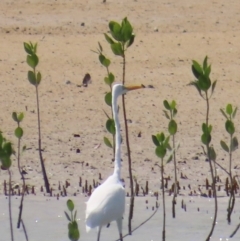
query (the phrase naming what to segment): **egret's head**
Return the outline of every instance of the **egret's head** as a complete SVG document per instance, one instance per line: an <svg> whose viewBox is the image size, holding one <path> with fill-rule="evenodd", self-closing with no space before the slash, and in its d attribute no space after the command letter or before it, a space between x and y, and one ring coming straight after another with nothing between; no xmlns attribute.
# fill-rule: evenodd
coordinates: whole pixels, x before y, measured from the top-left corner
<svg viewBox="0 0 240 241"><path fill-rule="evenodd" d="M129 86L125 86L121 84L116 84L113 86L113 90L112 90L114 95L117 96L127 93L129 91L138 89L145 88L145 86L143 85L137 85Z"/></svg>

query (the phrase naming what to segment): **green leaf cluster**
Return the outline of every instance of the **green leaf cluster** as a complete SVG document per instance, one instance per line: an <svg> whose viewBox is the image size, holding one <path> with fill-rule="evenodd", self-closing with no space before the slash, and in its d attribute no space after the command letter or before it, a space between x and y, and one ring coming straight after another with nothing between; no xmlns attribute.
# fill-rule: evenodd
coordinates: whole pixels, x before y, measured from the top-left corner
<svg viewBox="0 0 240 241"><path fill-rule="evenodd" d="M109 117L109 115L104 111L105 114L107 118L106 124L106 128L109 133L112 134L113 138L114 138L116 130L115 129L115 123L113 119ZM110 140L106 137L103 138L103 139L106 146L113 149L113 145ZM105 97L105 102L106 100L106 95Z"/></svg>
<svg viewBox="0 0 240 241"><path fill-rule="evenodd" d="M94 52L98 54L100 63L105 67L107 71L107 75L104 79L105 84L109 86L110 90L110 91L105 94L104 99L106 104L111 107L111 112L112 110L112 87L111 87L115 79L115 78L114 74L109 71L109 67L111 63L110 59L107 58L103 53L103 48L99 42L98 44L99 47L96 52L95 50ZM113 136L113 140L114 142L115 130L115 124L113 119L109 117L107 113L104 110L105 115L107 116L106 127L107 131ZM106 137L104 137L103 140L106 146L113 149L114 148L113 145L110 140Z"/></svg>
<svg viewBox="0 0 240 241"><path fill-rule="evenodd" d="M67 202L67 206L69 211L70 211L70 216L65 210L65 215L69 222L68 227L68 236L71 241L78 241L80 237L80 234L77 221L76 222L77 211L74 212L74 215L73 213L74 209L74 205L73 201L69 199Z"/></svg>
<svg viewBox="0 0 240 241"><path fill-rule="evenodd" d="M206 92L204 93L207 94L207 92L211 87L211 95L212 95L215 89L217 81L212 82L210 78L211 69L211 65L208 65L208 57L206 56L204 60L202 65L200 65L197 61L193 60L192 63L192 72L196 79L197 80L191 81L189 85L193 85L198 91L201 97L205 98L202 93L202 92Z"/></svg>
<svg viewBox="0 0 240 241"><path fill-rule="evenodd" d="M111 63L111 61L102 54L102 51L99 55L99 60L102 65L107 68L108 68Z"/></svg>
<svg viewBox="0 0 240 241"><path fill-rule="evenodd" d="M119 23L115 21L110 21L109 24L109 28L111 36L111 37L107 34L106 33L104 34L106 41L110 44L112 52L116 55L119 56L123 57L124 55L124 51L133 44L135 37L134 33L133 32L133 28L131 24L128 20L127 18L124 18L121 23Z"/></svg>
<svg viewBox="0 0 240 241"><path fill-rule="evenodd" d="M229 153L230 153L238 149L238 138L233 136L235 132L235 126L233 120L235 118L237 111L237 107L233 108L232 104L227 104L225 111L222 107L220 110L223 115L226 119L225 125L225 129L230 136L230 142L229 146L222 140L221 139L220 144L223 150Z"/></svg>
<svg viewBox="0 0 240 241"><path fill-rule="evenodd" d="M11 159L11 155L12 155L14 151L13 150L11 142L7 141L2 134L2 132L0 132L0 154L1 168L5 170L9 169L10 168L12 163Z"/></svg>
<svg viewBox="0 0 240 241"><path fill-rule="evenodd" d="M210 125L205 124L207 123L203 123L202 126L202 131L203 133L201 137L201 140L204 145L209 145L211 141L211 136L212 126Z"/></svg>
<svg viewBox="0 0 240 241"><path fill-rule="evenodd" d="M170 120L168 126L168 130L170 135L175 135L177 131L177 124L175 120L174 119L175 115L176 117L177 112L176 105L176 101L174 100L173 99L171 103L170 103L166 100L164 100L163 103L166 110L164 110L164 115L165 113L166 118Z"/></svg>
<svg viewBox="0 0 240 241"><path fill-rule="evenodd" d="M227 104L226 109L225 107L225 111L224 109L220 109L221 112L226 119L225 126L226 131L231 135L233 135L235 132L235 127L233 121L234 117L235 118L237 112L237 108L236 106L234 110L231 104Z"/></svg>
<svg viewBox="0 0 240 241"><path fill-rule="evenodd" d="M115 77L113 74L114 73L109 72L111 73L108 73L108 76L104 78L105 83L111 88L113 81L114 83Z"/></svg>
<svg viewBox="0 0 240 241"><path fill-rule="evenodd" d="M154 135L152 135L152 140L156 147L155 152L155 153L158 157L162 159L166 156L167 150L171 150L171 147L169 143L170 136L165 137L164 133L162 131L162 133Z"/></svg>
<svg viewBox="0 0 240 241"><path fill-rule="evenodd" d="M28 43L24 42L24 47L25 51L27 54L26 61L28 65L33 69L29 71L28 72L28 79L31 84L37 87L40 84L42 77L40 72L36 72L36 68L39 62L39 59L37 55L37 43L34 44L30 42Z"/></svg>
<svg viewBox="0 0 240 241"><path fill-rule="evenodd" d="M16 122L17 122L18 126L15 130L15 135L18 139L22 139L21 138L23 135L23 129L20 127L20 123L23 119L24 118L24 114L22 113L17 114L16 112L13 112L12 115L13 120Z"/></svg>
<svg viewBox="0 0 240 241"><path fill-rule="evenodd" d="M209 156L211 160L215 162L216 160L217 155L216 154L215 150L213 146L209 147Z"/></svg>
<svg viewBox="0 0 240 241"><path fill-rule="evenodd" d="M109 118L106 123L106 128L110 134L111 133L113 135L115 135L115 123L113 119Z"/></svg>
<svg viewBox="0 0 240 241"><path fill-rule="evenodd" d="M111 92L107 92L105 95L105 103L109 106L111 107L112 105L112 93Z"/></svg>
<svg viewBox="0 0 240 241"><path fill-rule="evenodd" d="M104 35L105 39L110 45L112 51L115 55L119 56L124 57L125 50L133 44L135 36L133 32L133 28L131 24L126 17L124 18L121 23L114 21L109 21L109 29L110 35L106 33ZM97 51L92 51L98 54L98 58L101 64L101 65L105 67L107 71L107 75L104 79L105 84L109 86L110 91L105 94L104 99L106 104L111 107L111 113L112 111L112 85L115 80L115 77L113 73L109 71L109 68L111 63L110 59L107 58L103 52L103 47L98 41L98 46ZM114 120L107 115L105 111L104 111L107 117L106 126L107 131L112 134L113 140L114 144L115 131L115 125ZM104 137L103 140L106 146L110 148L114 149L114 146L108 138L109 137Z"/></svg>

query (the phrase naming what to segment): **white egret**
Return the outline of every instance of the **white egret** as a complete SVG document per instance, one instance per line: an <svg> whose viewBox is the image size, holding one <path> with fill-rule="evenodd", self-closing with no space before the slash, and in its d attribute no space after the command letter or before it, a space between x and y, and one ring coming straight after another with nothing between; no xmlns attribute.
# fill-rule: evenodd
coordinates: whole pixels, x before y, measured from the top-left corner
<svg viewBox="0 0 240 241"><path fill-rule="evenodd" d="M120 126L118 114L117 100L119 96L126 93L131 90L142 88L144 88L144 85L136 86L130 86L128 87L121 84L114 84L112 91L112 104L113 116L115 123L115 128L116 132L115 137L115 160L114 171L112 175L108 177L108 179L94 190L89 199L87 203L86 212L86 228L87 232L91 229L98 227L98 235L97 240L99 241L100 239L101 228L106 225L113 221L116 221L120 237L120 240L122 240L122 220L125 208L125 191L123 186L120 180L121 174L121 143Z"/></svg>

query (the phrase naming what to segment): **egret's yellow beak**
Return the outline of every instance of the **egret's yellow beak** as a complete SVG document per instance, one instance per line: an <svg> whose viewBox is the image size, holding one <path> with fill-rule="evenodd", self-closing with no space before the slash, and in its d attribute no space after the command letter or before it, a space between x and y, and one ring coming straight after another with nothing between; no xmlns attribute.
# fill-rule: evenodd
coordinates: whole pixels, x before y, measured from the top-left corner
<svg viewBox="0 0 240 241"><path fill-rule="evenodd" d="M133 86L125 86L125 87L128 91L133 90L144 88L146 87L143 85L135 85Z"/></svg>

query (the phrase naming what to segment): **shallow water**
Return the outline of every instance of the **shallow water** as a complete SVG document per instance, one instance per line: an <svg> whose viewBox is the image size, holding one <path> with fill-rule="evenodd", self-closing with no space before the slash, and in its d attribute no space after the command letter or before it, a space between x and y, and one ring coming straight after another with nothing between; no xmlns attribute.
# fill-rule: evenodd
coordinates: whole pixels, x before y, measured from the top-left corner
<svg viewBox="0 0 240 241"><path fill-rule="evenodd" d="M167 209L166 240L171 241L179 240L190 241L198 241L205 240L210 229L212 222L214 206L214 199L198 197L178 197L176 209L176 219L171 218L171 197L167 196L166 201ZM67 221L63 211L67 210L66 205L67 198L61 198L57 201L55 198L39 197L32 197L26 197L24 204L23 217L28 234L29 240L40 241L44 240L59 241L67 241ZM232 215L232 224L228 225L226 219L227 198L219 198L219 210L216 227L213 236L211 240L216 241L220 241L231 240L228 238L239 222L240 210L240 199L236 198L236 204L234 212ZM128 236L123 240L136 240L157 241L161 240L162 234L162 203L159 199L160 206L155 215L146 223L134 232L132 236ZM143 222L154 212L156 199L152 197L137 197L135 203L134 217L132 224L133 229ZM73 197L78 212L77 216L81 233L81 240L91 241L96 239L97 235L97 231L93 229L90 233L86 233L84 224L85 202L88 199L84 197ZM10 240L10 232L8 217L8 201L6 197L0 196L0 226L1 240ZM16 241L23 241L25 240L22 228L16 229L18 209L20 198L12 197L14 232ZM103 241L112 241L118 238L116 223L112 223L109 228L103 228L101 236ZM129 206L129 199L127 199L126 213L124 218L123 229L123 234L127 233L127 217ZM182 198L186 204L187 209L185 212L181 207ZM240 240L240 231L231 239L232 240ZM146 205L146 199L148 202Z"/></svg>

